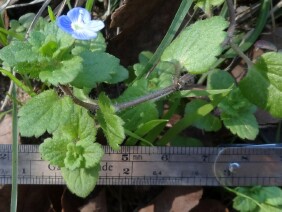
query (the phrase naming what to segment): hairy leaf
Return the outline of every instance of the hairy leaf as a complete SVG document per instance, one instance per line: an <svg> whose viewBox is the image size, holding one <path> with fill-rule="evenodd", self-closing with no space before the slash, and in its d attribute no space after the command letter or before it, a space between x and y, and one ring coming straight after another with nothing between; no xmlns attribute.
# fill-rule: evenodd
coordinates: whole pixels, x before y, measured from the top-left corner
<svg viewBox="0 0 282 212"><path fill-rule="evenodd" d="M68 145L70 141L58 138L53 139L49 138L44 140L44 143L40 144L39 149L43 159L48 161L51 163L49 164L55 165L60 167L64 167L65 166L64 161L67 151L67 145Z"/></svg>
<svg viewBox="0 0 282 212"><path fill-rule="evenodd" d="M184 29L180 34L166 49L163 54L161 58L164 61L170 61L178 64L183 67L192 74L198 74L203 73L208 71L209 69L217 59L216 56L220 55L222 51L221 43L223 42L227 34L223 30L228 26L228 22L225 21L223 17L216 16L205 20L198 21L194 24Z"/></svg>
<svg viewBox="0 0 282 212"><path fill-rule="evenodd" d="M98 120L105 135L110 146L115 150L116 150L120 149L120 145L123 141L125 137L123 125L124 123L122 119L116 115L115 114L115 109L111 104L110 99L103 93L99 95L98 103L100 110L98 110L97 115Z"/></svg>
<svg viewBox="0 0 282 212"><path fill-rule="evenodd" d="M95 39L89 40L91 41L77 40L75 42L75 46L73 50L72 49L72 54L77 55L81 54L84 51L89 50L93 52L95 51L99 51L104 52L106 49L106 45L105 40L102 34L102 33L99 32L97 38Z"/></svg>
<svg viewBox="0 0 282 212"><path fill-rule="evenodd" d="M70 97L59 97L53 90L45 91L29 100L24 106L20 108L19 113L19 124L20 132L22 136L35 136L37 137L41 135L45 132L51 133L55 131L58 127L66 123L70 117L73 110L73 103Z"/></svg>
<svg viewBox="0 0 282 212"><path fill-rule="evenodd" d="M96 86L96 84L101 82L116 83L122 81L128 77L128 71L123 67L119 63L119 59L109 54L103 52L97 51L92 52L88 50L81 53L80 55L83 59L82 66L83 64L83 71L79 73L75 80L71 84L78 88L84 88L82 87L92 88Z"/></svg>
<svg viewBox="0 0 282 212"><path fill-rule="evenodd" d="M48 82L52 84L57 86L59 84L66 84L72 82L82 70L82 58L78 57L72 57L67 60L59 61L52 61L52 60L47 63L46 66L40 67L38 68L41 68L41 72L39 74L39 78L44 82Z"/></svg>
<svg viewBox="0 0 282 212"><path fill-rule="evenodd" d="M70 170L66 168L62 168L61 170L62 174L63 177L66 182L67 186L70 190L72 192L78 196L84 198L93 190L98 180L98 174L100 167L99 165L96 166L91 168L85 169L87 168L81 168L73 170Z"/></svg>
<svg viewBox="0 0 282 212"><path fill-rule="evenodd" d="M97 132L94 120L88 113L86 109L76 105L75 104L73 113L71 115L69 120L63 125L62 125L53 133L54 137L61 138L71 141L73 141L90 142L88 141L94 142L96 139L96 132Z"/></svg>

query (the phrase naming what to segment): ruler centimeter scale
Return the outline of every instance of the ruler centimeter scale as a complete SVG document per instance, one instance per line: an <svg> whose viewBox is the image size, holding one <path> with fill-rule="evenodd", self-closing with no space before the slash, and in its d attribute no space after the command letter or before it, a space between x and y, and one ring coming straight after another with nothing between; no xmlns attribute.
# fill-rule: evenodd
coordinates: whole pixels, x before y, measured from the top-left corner
<svg viewBox="0 0 282 212"><path fill-rule="evenodd" d="M105 154L102 160L98 183L100 185L173 185L232 186L246 186L257 185L272 186L270 185L282 186L282 147L268 148L246 147L223 147L219 148L209 147L152 147L138 146L128 147L122 146L120 151L114 151L107 146L104 147ZM19 145L19 153L18 184L65 184L60 172L59 168L49 164L47 161L43 161L38 150L38 145ZM11 145L4 144L0 146L0 184L11 184L11 169L12 150Z"/></svg>

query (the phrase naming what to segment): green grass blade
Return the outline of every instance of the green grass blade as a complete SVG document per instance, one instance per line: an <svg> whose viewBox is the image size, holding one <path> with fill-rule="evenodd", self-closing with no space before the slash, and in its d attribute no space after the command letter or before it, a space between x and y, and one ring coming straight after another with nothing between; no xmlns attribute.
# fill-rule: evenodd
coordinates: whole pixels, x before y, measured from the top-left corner
<svg viewBox="0 0 282 212"><path fill-rule="evenodd" d="M87 0L85 8L86 9L87 9L90 13L95 2L95 0Z"/></svg>
<svg viewBox="0 0 282 212"><path fill-rule="evenodd" d="M168 30L165 36L159 46L150 60L149 60L141 74L135 79L137 80L143 77L147 72L151 70L152 67L157 63L166 47L170 44L184 19L190 8L193 2L193 0L183 0Z"/></svg>
<svg viewBox="0 0 282 212"><path fill-rule="evenodd" d="M12 117L12 136L13 140L12 147L12 187L11 200L11 204L10 211L12 212L16 212L17 210L17 205L18 185L18 132L17 113L17 101L14 100L13 102ZM16 86L17 85L13 84L12 93L13 98L16 98L17 93L16 92Z"/></svg>
<svg viewBox="0 0 282 212"><path fill-rule="evenodd" d="M0 72L8 77L19 87L24 91L30 95L31 96L35 96L36 94L36 93L32 91L29 87L25 85L19 80L10 72L4 69L1 69L0 67Z"/></svg>

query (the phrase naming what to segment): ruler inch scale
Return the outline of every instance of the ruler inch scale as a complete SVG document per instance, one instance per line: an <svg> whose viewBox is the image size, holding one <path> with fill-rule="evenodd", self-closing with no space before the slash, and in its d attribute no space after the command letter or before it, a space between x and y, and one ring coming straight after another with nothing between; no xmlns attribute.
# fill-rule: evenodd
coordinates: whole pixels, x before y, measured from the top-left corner
<svg viewBox="0 0 282 212"><path fill-rule="evenodd" d="M99 175L98 185L176 185L183 186L187 185L196 186L251 186L255 185L270 186L282 186L282 147L263 148L254 146L250 147L164 147L124 146L118 151L114 151L108 146L103 146L105 154L101 162L101 167ZM46 161L42 160L41 156L38 150L39 145L19 145L19 153L18 184L43 184L54 185L65 184L58 167L51 165ZM11 184L11 175L12 169L11 165L12 153L11 145L3 143L0 147L0 184Z"/></svg>

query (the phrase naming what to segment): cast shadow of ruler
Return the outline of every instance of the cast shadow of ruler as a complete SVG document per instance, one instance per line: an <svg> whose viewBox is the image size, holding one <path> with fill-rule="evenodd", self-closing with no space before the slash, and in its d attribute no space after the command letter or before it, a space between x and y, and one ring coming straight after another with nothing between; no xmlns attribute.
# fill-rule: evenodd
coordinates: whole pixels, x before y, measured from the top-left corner
<svg viewBox="0 0 282 212"><path fill-rule="evenodd" d="M136 146L134 147L122 147L120 151L114 151L107 147L103 147L105 152L101 165L98 184L103 185L171 185L232 186L271 185L282 186L282 148L278 147L272 148L240 147L217 148L205 147L152 147ZM42 160L37 145L19 145L19 169L18 184L64 184L60 169ZM0 184L11 184L11 145L0 145Z"/></svg>

